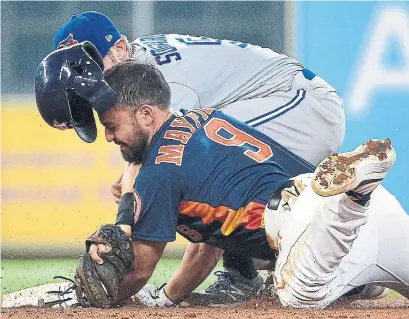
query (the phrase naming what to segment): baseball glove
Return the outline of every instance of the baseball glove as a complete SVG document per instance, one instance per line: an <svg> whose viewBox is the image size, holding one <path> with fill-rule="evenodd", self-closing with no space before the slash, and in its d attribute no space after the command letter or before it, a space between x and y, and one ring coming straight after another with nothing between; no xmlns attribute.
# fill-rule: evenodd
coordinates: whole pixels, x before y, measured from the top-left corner
<svg viewBox="0 0 409 319"><path fill-rule="evenodd" d="M86 253L80 255L77 265L75 278L76 286L76 293L79 303L84 307L88 307L92 306L102 308L111 308L117 306L120 300L118 299L119 287L125 275L133 270L134 255L132 242L121 229L118 225L103 225L93 234L86 240ZM93 260L88 252L91 244L105 244L109 249L105 252L99 252L99 256L104 260L103 264L98 264Z"/></svg>

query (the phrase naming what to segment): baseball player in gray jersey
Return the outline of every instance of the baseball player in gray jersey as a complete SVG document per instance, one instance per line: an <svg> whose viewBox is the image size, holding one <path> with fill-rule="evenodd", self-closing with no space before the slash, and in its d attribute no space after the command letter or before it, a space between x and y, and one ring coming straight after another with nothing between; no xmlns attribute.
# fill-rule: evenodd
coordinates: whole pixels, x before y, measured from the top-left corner
<svg viewBox="0 0 409 319"><path fill-rule="evenodd" d="M174 34L163 34L143 36L130 43L127 39L105 15L97 12L85 12L73 16L57 32L54 38L55 49L87 40L94 44L102 56L105 70L129 57L154 64L160 69L171 89L171 105L180 108L209 107L222 109L226 113L256 128L313 165L317 165L321 159L337 151L342 143L345 128L343 102L334 89L321 78L306 68L294 58L277 53L272 50L242 42ZM224 258L225 271L220 274L218 280L206 290L207 295L217 299L222 296L224 300L242 300L254 296L263 283L250 257L233 255L225 251ZM189 248L189 255L206 254L213 257L222 253L219 249L202 244L192 244ZM119 178L110 188L118 202L121 195ZM56 128L64 128L64 123L56 123Z"/></svg>

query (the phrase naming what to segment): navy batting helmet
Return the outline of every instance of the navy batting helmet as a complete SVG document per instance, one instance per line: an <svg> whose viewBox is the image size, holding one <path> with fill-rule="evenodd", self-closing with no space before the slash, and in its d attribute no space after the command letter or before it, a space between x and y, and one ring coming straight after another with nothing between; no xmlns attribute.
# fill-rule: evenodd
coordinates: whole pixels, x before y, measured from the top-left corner
<svg viewBox="0 0 409 319"><path fill-rule="evenodd" d="M38 67L35 82L36 103L39 111L44 120L51 126L58 128L74 128L81 139L89 143L94 142L97 136L97 130L93 110L94 108L99 115L104 112L116 102L116 94L108 84L102 79L103 64L102 59L97 50L89 41L84 42L54 51L45 57Z"/></svg>

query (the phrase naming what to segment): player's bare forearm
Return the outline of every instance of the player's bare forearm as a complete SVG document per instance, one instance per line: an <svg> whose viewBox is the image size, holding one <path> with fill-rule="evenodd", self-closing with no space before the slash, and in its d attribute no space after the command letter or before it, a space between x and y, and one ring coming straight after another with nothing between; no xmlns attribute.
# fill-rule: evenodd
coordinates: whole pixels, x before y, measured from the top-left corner
<svg viewBox="0 0 409 319"><path fill-rule="evenodd" d="M119 298L121 300L125 299L137 293L148 281L151 275L151 274L147 273L149 274L136 273L133 272L126 275L122 283L121 284Z"/></svg>
<svg viewBox="0 0 409 319"><path fill-rule="evenodd" d="M132 272L127 274L121 284L119 299L125 299L135 294L147 283L163 253L163 251L167 243L165 242L154 242L139 240L134 240L133 242L135 260L134 261L134 268Z"/></svg>
<svg viewBox="0 0 409 319"><path fill-rule="evenodd" d="M190 293L199 286L214 268L223 253L222 249L202 243L198 244L189 243L186 249L180 266L178 270L170 280L165 289L167 295L172 301L177 302Z"/></svg>

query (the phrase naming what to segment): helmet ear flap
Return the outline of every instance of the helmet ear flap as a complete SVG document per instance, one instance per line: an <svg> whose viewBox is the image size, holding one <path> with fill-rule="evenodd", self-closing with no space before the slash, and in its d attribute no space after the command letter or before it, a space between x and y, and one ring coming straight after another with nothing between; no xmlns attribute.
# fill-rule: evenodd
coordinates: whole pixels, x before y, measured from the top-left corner
<svg viewBox="0 0 409 319"><path fill-rule="evenodd" d="M91 143L95 141L97 136L97 129L92 106L88 101L77 95L73 89L68 89L66 93L68 104L69 119L80 138L86 142Z"/></svg>

